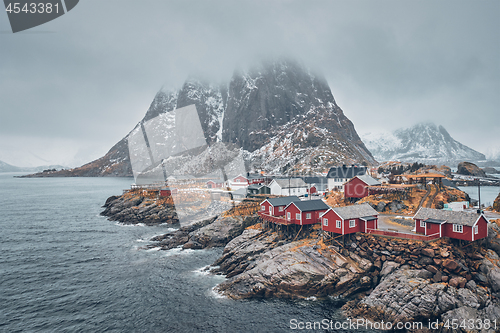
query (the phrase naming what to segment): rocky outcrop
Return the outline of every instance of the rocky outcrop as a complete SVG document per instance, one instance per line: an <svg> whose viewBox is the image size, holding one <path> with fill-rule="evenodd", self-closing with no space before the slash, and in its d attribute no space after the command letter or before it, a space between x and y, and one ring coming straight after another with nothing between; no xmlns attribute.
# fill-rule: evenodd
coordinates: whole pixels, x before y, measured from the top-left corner
<svg viewBox="0 0 500 333"><path fill-rule="evenodd" d="M188 226L184 226L173 232L154 237L152 240L154 243L147 246L147 248L159 247L163 250L168 250L175 247L181 246L185 249L198 249L216 247L223 247L234 238L238 236L249 226L257 222L257 216L236 216L234 217L219 217L202 221Z"/></svg>
<svg viewBox="0 0 500 333"><path fill-rule="evenodd" d="M486 177L486 176L485 172L476 165L472 163L468 162L460 162L458 165L457 172L458 174L465 175L481 177Z"/></svg>
<svg viewBox="0 0 500 333"><path fill-rule="evenodd" d="M492 205L493 210L498 211L496 212L500 212L500 192L494 201L493 206Z"/></svg>
<svg viewBox="0 0 500 333"><path fill-rule="evenodd" d="M433 265L428 265L421 269L415 269L407 265L399 266L392 262L386 262L380 274L381 281L371 293L360 301L349 302L342 308L350 317L362 317L371 321L410 322L428 322L428 320L438 318L442 322L453 319L461 321L465 319L487 319L491 321L500 319L500 306L498 289L500 291L500 269L498 265L498 256L492 250L488 250L484 256L476 253L469 253L468 258L474 259L474 263L464 267L462 260L452 259L457 251L433 252L428 249L421 249L421 255L429 262L434 261ZM477 267L480 276L470 280L471 275L455 275L450 278L441 272L448 270L455 272L462 270L470 271L470 267ZM444 256L448 259L435 259ZM475 281L480 281L481 286Z"/></svg>
<svg viewBox="0 0 500 333"><path fill-rule="evenodd" d="M488 247L493 250L499 255L500 255L500 226L495 223L490 223L488 226L488 238L487 236Z"/></svg>
<svg viewBox="0 0 500 333"><path fill-rule="evenodd" d="M179 222L175 208L171 199L159 199L154 197L146 196L134 192L130 192L120 196L113 196L108 198L104 206L105 210L100 215L105 216L112 221L116 221L127 224L135 224L142 223L148 225L156 225L164 223L174 224Z"/></svg>
<svg viewBox="0 0 500 333"><path fill-rule="evenodd" d="M372 270L373 264L368 260L362 258L352 253L346 256L339 253L335 247L325 245L322 241L317 239L313 241L307 239L284 244L279 238L277 233L255 229L246 231L227 245L222 256L215 264L219 266L217 271L226 275L229 279L216 287L217 292L232 298L268 297L295 298L338 296L348 297L361 291L369 289L372 285L372 279L366 274Z"/></svg>
<svg viewBox="0 0 500 333"><path fill-rule="evenodd" d="M428 319L440 318L441 320L452 319L464 319L459 314L468 313L467 317L472 316L492 320L500 318L500 304L484 289L477 287L474 282L468 283L466 289L440 282L436 283L421 277L423 272L419 270L412 270L407 266L402 266L400 269L382 279L379 285L357 305L351 314L361 315L373 321L381 320L393 322L428 322ZM343 307L348 310L352 303Z"/></svg>

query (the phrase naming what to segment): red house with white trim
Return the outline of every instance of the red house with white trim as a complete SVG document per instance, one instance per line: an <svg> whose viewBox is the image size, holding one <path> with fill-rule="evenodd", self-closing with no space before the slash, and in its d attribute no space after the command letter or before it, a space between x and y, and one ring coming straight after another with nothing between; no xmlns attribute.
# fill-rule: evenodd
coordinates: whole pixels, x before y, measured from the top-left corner
<svg viewBox="0 0 500 333"><path fill-rule="evenodd" d="M377 186L382 184L377 180L368 175L363 175L361 176L356 176L344 184L344 194L346 198L361 198L365 197L369 195L368 186Z"/></svg>
<svg viewBox="0 0 500 333"><path fill-rule="evenodd" d="M260 210L262 213L277 217L285 215L285 207L292 202L301 200L296 196L290 196L288 197L270 198L263 201L260 205L261 209Z"/></svg>
<svg viewBox="0 0 500 333"><path fill-rule="evenodd" d="M261 175L248 175L248 174L245 176L241 174L235 177L234 177L230 183L231 187L245 187L249 185L258 184L264 184L266 181L266 177Z"/></svg>
<svg viewBox="0 0 500 333"><path fill-rule="evenodd" d="M303 201L296 201L292 202L285 207L285 220L289 223L300 225L310 225L319 222L322 214L327 211L330 207L325 203L321 200L307 200Z"/></svg>
<svg viewBox="0 0 500 333"><path fill-rule="evenodd" d="M439 234L439 237L446 237L463 240L474 241L488 237L488 219L482 214L478 214L469 212L440 210L422 207L417 212L413 218L415 221L415 232L430 236Z"/></svg>
<svg viewBox="0 0 500 333"><path fill-rule="evenodd" d="M359 232L366 233L368 229L378 229L378 212L365 202L364 204L341 207L331 208L321 216L322 228L325 231L344 235Z"/></svg>
<svg viewBox="0 0 500 333"><path fill-rule="evenodd" d="M214 180L210 180L206 182L207 188L221 188L225 187L225 181L223 180L218 179Z"/></svg>

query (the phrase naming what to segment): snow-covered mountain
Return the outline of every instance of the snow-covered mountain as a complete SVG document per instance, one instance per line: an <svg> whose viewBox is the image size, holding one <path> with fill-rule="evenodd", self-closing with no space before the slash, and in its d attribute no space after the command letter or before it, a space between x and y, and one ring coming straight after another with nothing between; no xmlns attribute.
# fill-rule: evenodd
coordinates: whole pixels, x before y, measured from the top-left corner
<svg viewBox="0 0 500 333"><path fill-rule="evenodd" d="M443 126L437 126L431 123L421 123L412 127L404 129L399 129L391 133L387 133L367 134L362 136L362 140L378 162L386 161L419 162L430 164L446 164L455 166L458 162L465 161L476 161L485 160L485 155L470 148L452 138Z"/></svg>
<svg viewBox="0 0 500 333"><path fill-rule="evenodd" d="M162 89L157 93L146 114L136 127L156 117L172 110L195 104L206 141L210 146L219 141L240 147L248 169L283 172L296 171L326 171L331 165L354 163L375 164L376 162L357 134L352 123L337 105L326 80L294 61L288 60L263 62L246 71L236 70L227 84L217 84L192 77L188 79L180 89L173 91ZM127 140L134 129L101 158L69 172L73 176L117 176L132 175Z"/></svg>
<svg viewBox="0 0 500 333"><path fill-rule="evenodd" d="M0 172L40 172L44 170L62 169L64 167L60 165L52 165L33 167L22 167L14 166L2 161L0 161Z"/></svg>

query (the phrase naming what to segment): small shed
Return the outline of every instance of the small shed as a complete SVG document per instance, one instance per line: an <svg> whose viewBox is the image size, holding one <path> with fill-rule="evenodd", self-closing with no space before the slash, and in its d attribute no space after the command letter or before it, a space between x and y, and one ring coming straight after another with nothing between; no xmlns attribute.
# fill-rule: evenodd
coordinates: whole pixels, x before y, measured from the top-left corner
<svg viewBox="0 0 500 333"><path fill-rule="evenodd" d="M269 187L265 185L253 184L254 185L249 185L247 188L247 194L250 195L269 194L270 194L271 190L270 187Z"/></svg>

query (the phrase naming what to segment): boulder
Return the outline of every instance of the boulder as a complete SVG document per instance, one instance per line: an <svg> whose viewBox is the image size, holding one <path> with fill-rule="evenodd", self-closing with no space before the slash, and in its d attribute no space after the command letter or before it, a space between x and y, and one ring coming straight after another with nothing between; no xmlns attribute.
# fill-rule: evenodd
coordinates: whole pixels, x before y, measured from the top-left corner
<svg viewBox="0 0 500 333"><path fill-rule="evenodd" d="M384 262L383 266L380 272L380 276L383 277L391 273L395 270L401 265L397 263L392 261L387 261L385 262Z"/></svg>
<svg viewBox="0 0 500 333"><path fill-rule="evenodd" d="M459 264L454 260L450 259L446 259L442 262L442 266L450 271L455 271L459 266Z"/></svg>
<svg viewBox="0 0 500 333"><path fill-rule="evenodd" d="M422 256L423 255L431 258L435 256L434 250L432 249L427 248L423 248L421 251Z"/></svg>
<svg viewBox="0 0 500 333"><path fill-rule="evenodd" d="M496 266L489 271L487 277L491 285L492 290L495 292L496 292L500 291L500 268Z"/></svg>
<svg viewBox="0 0 500 333"><path fill-rule="evenodd" d="M457 172L458 174L474 176L481 177L486 177L486 176L485 172L476 165L472 163L468 162L460 162L457 168Z"/></svg>

